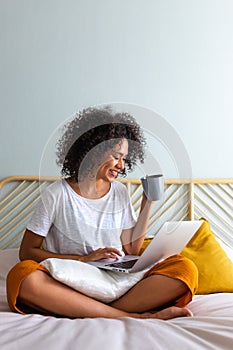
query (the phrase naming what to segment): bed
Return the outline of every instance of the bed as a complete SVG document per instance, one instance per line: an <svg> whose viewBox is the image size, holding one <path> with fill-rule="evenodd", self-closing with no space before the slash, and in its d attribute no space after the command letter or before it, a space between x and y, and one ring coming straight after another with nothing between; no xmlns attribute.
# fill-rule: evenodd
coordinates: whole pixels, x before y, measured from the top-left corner
<svg viewBox="0 0 233 350"><path fill-rule="evenodd" d="M186 318L176 318L168 321L156 320L141 320L129 318L109 319L100 318L90 319L79 319L57 318L32 314L28 315L22 315L11 312L6 301L5 281L8 270L18 261L18 250L26 224L30 217L40 196L42 190L58 178L46 177L13 176L0 181L0 225L1 229L0 240L0 348L4 350L23 349L31 349L35 350L43 348L60 350L77 349L94 350L111 348L111 350L148 349L187 349L191 350L204 349L233 349L233 217L233 179L214 179L166 180L163 200L154 204L149 223L148 234L148 239L153 236L164 221L171 220L191 220L205 218L205 230L191 241L181 253L192 259L198 267L200 279L200 287L189 307L195 316ZM139 179L122 179L129 192L134 208L138 213L142 191Z"/></svg>

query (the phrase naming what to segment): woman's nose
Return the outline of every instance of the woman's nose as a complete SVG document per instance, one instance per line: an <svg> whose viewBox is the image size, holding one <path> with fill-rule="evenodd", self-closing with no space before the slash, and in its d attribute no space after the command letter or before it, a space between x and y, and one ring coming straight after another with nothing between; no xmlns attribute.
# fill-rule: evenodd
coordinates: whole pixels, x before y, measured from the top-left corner
<svg viewBox="0 0 233 350"><path fill-rule="evenodd" d="M124 169L124 160L123 159L119 159L117 163L117 167L121 169Z"/></svg>

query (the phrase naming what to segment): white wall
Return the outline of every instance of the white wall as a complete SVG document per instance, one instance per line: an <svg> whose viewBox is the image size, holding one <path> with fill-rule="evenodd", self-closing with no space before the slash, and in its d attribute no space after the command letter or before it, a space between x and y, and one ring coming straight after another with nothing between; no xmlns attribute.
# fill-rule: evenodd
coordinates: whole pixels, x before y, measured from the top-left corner
<svg viewBox="0 0 233 350"><path fill-rule="evenodd" d="M0 137L1 143L0 178L10 175L38 175L41 167L49 173L54 171L49 168L54 162L53 140L58 126L78 110L89 105L117 102L124 107L138 105L137 111L154 111L154 119L139 115L140 122L148 124L148 120L153 131L152 140L149 134L150 151L158 167L169 177L174 176L173 165L180 167L180 160L174 159L174 149L168 150L168 160L172 165L166 165L165 149L172 147L169 143L169 135L158 143L156 131L164 122L169 132L184 145L180 155L187 153L190 161L193 177L233 177L232 153L233 149L233 20L233 2L229 0L39 0L0 0L0 62L0 90L1 122ZM44 148L49 139L49 146ZM175 175L180 176L179 170Z"/></svg>

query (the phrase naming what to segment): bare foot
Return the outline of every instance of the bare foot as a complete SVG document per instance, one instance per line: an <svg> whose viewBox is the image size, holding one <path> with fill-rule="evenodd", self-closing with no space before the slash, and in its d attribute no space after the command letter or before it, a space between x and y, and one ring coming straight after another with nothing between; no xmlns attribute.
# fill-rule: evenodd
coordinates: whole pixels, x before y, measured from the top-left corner
<svg viewBox="0 0 233 350"><path fill-rule="evenodd" d="M178 317L189 317L193 316L192 312L189 309L185 308L181 308L173 306L168 308L167 308L160 311L148 313L144 313L140 315L141 317L139 318L152 318L157 319L166 320Z"/></svg>

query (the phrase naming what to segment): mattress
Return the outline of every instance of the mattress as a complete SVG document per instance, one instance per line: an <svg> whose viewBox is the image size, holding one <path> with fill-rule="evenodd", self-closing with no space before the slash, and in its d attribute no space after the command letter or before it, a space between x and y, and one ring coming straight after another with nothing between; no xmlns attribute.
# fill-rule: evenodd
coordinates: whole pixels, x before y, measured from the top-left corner
<svg viewBox="0 0 233 350"><path fill-rule="evenodd" d="M7 272L18 260L18 249L8 249L0 252L0 348L5 350L26 349L40 350L44 348L51 350L73 350L77 349L94 350L110 348L112 350L171 349L189 350L210 349L233 349L233 293L219 293L203 295L196 295L188 307L193 313L194 317L181 317L165 321L153 319L142 320L125 317L116 319L94 318L77 319L59 318L34 314L22 315L11 312L7 304L5 283Z"/></svg>

